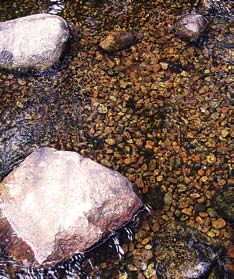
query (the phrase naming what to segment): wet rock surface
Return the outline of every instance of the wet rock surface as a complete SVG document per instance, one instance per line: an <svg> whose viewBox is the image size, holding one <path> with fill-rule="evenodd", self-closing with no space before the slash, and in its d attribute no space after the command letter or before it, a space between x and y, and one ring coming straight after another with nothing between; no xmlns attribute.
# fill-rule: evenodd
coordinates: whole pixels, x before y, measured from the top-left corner
<svg viewBox="0 0 234 279"><path fill-rule="evenodd" d="M203 16L199 14L195 13L191 13L181 17L176 24L176 29L177 35L192 42L196 42L204 33L208 25L207 19Z"/></svg>
<svg viewBox="0 0 234 279"><path fill-rule="evenodd" d="M43 265L53 262L54 263L70 257L76 253L81 252L89 248L105 235L129 221L143 204L133 191L131 183L117 172L112 171L89 159L85 158L74 152L60 151L49 148L41 148L30 155L12 172L6 177L0 185L0 191L2 217L7 219L13 232L12 238L21 238L28 247L29 252L18 252L16 259L26 264ZM33 254L33 258L27 259L27 255ZM20 249L18 246L12 249Z"/></svg>
<svg viewBox="0 0 234 279"><path fill-rule="evenodd" d="M156 258L155 263L157 275L162 278L172 279L177 278L207 278L210 273L211 268L220 253L219 249L215 248L208 244L209 240L203 234L203 241L201 234L185 227L181 224L177 222L171 222L173 223L168 223L158 232L156 240L155 256Z"/></svg>
<svg viewBox="0 0 234 279"><path fill-rule="evenodd" d="M27 70L29 69L44 70L58 63L69 37L69 28L65 20L57 16L46 14L37 14L3 22L0 22L0 67L7 69L23 69Z"/></svg>
<svg viewBox="0 0 234 279"><path fill-rule="evenodd" d="M228 17L232 17L233 15L233 5L231 2L233 1L217 0L199 0L201 1L197 1L198 6L197 4L198 9L204 12L209 12L217 15L217 14Z"/></svg>
<svg viewBox="0 0 234 279"><path fill-rule="evenodd" d="M110 32L112 33L108 34L106 38L100 42L99 46L104 50L108 52L112 52L129 48L129 47L135 43L136 43L137 39L135 35L130 33L124 32Z"/></svg>

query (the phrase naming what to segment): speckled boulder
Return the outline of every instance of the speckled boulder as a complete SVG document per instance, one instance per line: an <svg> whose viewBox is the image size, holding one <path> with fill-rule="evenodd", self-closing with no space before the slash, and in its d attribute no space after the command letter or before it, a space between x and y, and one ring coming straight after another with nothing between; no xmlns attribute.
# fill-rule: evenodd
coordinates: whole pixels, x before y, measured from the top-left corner
<svg viewBox="0 0 234 279"><path fill-rule="evenodd" d="M13 245L19 246L11 249L14 257L25 265L33 264L37 266L45 266L68 258L78 252L82 252L90 247L103 237L127 222L142 205L141 201L135 194L129 181L120 174L74 152L60 151L50 148L41 148L30 155L0 183L0 204L1 218L6 219L13 233L8 234L8 243L14 238Z"/></svg>
<svg viewBox="0 0 234 279"><path fill-rule="evenodd" d="M204 33L207 27L208 23L205 17L199 14L195 13L191 13L183 16L177 21L175 28L176 28L176 32L178 36L191 42L196 42Z"/></svg>
<svg viewBox="0 0 234 279"><path fill-rule="evenodd" d="M0 67L8 69L29 69L44 70L52 66L59 61L60 58L70 34L69 28L65 20L58 16L47 14L37 14L3 22L0 23Z"/></svg>

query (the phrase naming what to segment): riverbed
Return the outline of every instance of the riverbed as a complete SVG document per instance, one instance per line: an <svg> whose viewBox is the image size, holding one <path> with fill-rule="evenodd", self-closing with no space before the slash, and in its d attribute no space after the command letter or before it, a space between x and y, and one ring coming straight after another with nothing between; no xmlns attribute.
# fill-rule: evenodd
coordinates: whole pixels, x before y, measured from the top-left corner
<svg viewBox="0 0 234 279"><path fill-rule="evenodd" d="M4 231L0 222L0 278L117 278L121 279L134 278L199 278L185 276L181 270L180 249L165 253L172 244L168 232L176 239L182 229L187 242L180 240L183 245L188 245L192 234L204 251L206 243L216 255L211 267L202 278L231 278L233 255L232 215L227 216L225 206L221 206L215 197L231 189L231 140L233 133L231 126L231 112L233 85L232 68L233 52L231 1L223 1L223 8L215 6L212 10L194 6L192 2L187 0L127 1L44 1L0 1L0 21L43 12L60 15L68 21L72 34L68 48L59 64L44 72L16 72L0 71L0 181L30 153L38 147L45 146L77 152L125 175L133 184L136 191L145 203L145 209L126 226L110 237L105 244L86 253L77 255L70 261L45 271L26 269L16 263L4 240ZM183 40L177 36L174 27L179 17L194 10L204 15L209 22L208 34L198 42L192 43ZM132 33L137 37L137 42L129 48L109 54L100 49L99 44L111 31L124 31ZM168 260L168 266L163 265L160 259ZM164 243L165 234L167 244L161 247L159 242ZM190 247L192 256L197 250Z"/></svg>

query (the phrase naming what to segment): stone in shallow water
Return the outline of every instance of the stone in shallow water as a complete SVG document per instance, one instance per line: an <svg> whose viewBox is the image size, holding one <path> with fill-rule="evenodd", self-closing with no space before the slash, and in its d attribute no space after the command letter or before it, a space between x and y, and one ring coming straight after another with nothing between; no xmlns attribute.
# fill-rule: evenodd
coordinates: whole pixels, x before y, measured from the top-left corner
<svg viewBox="0 0 234 279"><path fill-rule="evenodd" d="M65 20L58 16L46 14L37 14L3 22L0 23L0 67L8 69L29 69L44 70L52 66L59 61L61 55L65 47L67 41L70 35L69 28Z"/></svg>
<svg viewBox="0 0 234 279"><path fill-rule="evenodd" d="M213 247L213 245L205 235L197 231L184 226L182 223L174 221L164 224L157 234L155 249L155 261L157 268L156 272L159 278L175 279L173 278L182 279L203 278L207 278L211 268L215 262L219 251Z"/></svg>
<svg viewBox="0 0 234 279"><path fill-rule="evenodd" d="M233 204L234 198L234 185L226 185L214 198L214 203L217 209L222 216L224 218L228 221L232 223L234 223L234 202Z"/></svg>
<svg viewBox="0 0 234 279"><path fill-rule="evenodd" d="M1 210L3 216L7 219L16 235L27 243L34 255L34 264L43 266L51 262L57 262L89 248L104 236L127 222L143 204L133 191L131 183L120 174L74 152L60 151L50 148L41 148L30 155L14 170L6 177L0 185ZM29 264L23 255L18 255L19 261Z"/></svg>
<svg viewBox="0 0 234 279"><path fill-rule="evenodd" d="M129 47L137 41L137 37L133 34L121 31L117 32L110 32L106 38L100 42L99 46L104 50L108 52L113 52L115 51L127 49Z"/></svg>
<svg viewBox="0 0 234 279"><path fill-rule="evenodd" d="M208 23L205 17L199 14L193 13L189 14L188 14L181 17L176 24L175 28L176 28L177 35L182 38L192 42L196 42L206 30Z"/></svg>

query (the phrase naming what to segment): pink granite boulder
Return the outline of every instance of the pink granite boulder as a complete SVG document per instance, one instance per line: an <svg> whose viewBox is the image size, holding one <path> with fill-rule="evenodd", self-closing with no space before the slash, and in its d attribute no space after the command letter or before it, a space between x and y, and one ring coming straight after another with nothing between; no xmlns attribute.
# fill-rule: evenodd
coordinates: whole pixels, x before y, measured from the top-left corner
<svg viewBox="0 0 234 279"><path fill-rule="evenodd" d="M130 220L142 205L141 201L134 192L131 184L124 176L74 152L60 151L50 148L41 148L31 154L0 183L0 207L1 217L8 225L8 236L9 243L14 238L12 251L14 258L25 265L46 266L68 258L78 252L84 251L108 234ZM14 250L14 243L19 246ZM21 252L20 247L24 247Z"/></svg>

